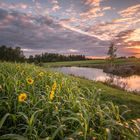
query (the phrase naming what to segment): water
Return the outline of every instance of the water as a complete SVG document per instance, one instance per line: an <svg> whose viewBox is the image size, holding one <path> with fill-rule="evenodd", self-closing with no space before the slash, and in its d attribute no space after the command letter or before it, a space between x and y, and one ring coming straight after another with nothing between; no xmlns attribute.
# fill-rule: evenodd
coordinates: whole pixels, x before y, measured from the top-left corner
<svg viewBox="0 0 140 140"><path fill-rule="evenodd" d="M115 85L124 89L128 91L133 91L140 92L140 76L136 75L134 75L127 77L123 77L117 76L110 74L105 73L102 69L93 68L81 67L61 67L57 68L53 68L53 70L61 72L65 74L71 74L75 76L83 77L90 80L96 81L107 82L111 84Z"/></svg>

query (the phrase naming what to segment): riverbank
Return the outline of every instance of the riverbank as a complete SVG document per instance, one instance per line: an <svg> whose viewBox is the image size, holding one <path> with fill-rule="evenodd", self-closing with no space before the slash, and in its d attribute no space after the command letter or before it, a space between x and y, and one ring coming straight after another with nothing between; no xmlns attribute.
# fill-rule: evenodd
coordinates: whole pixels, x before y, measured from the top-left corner
<svg viewBox="0 0 140 140"><path fill-rule="evenodd" d="M95 89L100 89L102 94L101 95L101 99L103 102L106 101L111 101L117 105L122 106L122 105L126 105L129 108L130 112L129 112L125 115L128 119L135 118L140 118L140 97L139 95L135 95L129 92L119 89L109 86L100 82L96 82L89 80L87 80L83 78L76 78L78 79L80 83L80 87L86 87L90 89L97 88Z"/></svg>
<svg viewBox="0 0 140 140"><path fill-rule="evenodd" d="M92 60L80 61L76 61L60 62L55 62L45 63L44 62L43 67L64 67L62 66L69 67L73 66L84 67L97 68L104 69L105 72L115 74L115 75L126 76L135 74L140 75L140 59L136 58L128 58L126 59L116 59L113 63L114 67L110 67L107 60L103 59L97 60Z"/></svg>
<svg viewBox="0 0 140 140"><path fill-rule="evenodd" d="M129 76L125 77L113 75L114 74L109 74L104 72L103 69L94 68L84 67L78 67L72 66L74 67L57 67L49 68L53 71L61 72L65 74L81 77L85 77L84 78L89 80L98 81L115 88L120 89L127 91L129 91L133 94L137 94L140 95L140 84L139 86L140 80L140 76L136 75Z"/></svg>
<svg viewBox="0 0 140 140"><path fill-rule="evenodd" d="M82 88L86 88L90 90L94 89L101 90L101 94L100 98L102 102L110 101L111 102L115 103L116 105L123 106L126 105L128 107L129 111L125 116L127 119L137 118L140 118L140 109L139 111L140 105L140 96L134 92L128 92L123 89L116 86L107 84L108 83L98 82L94 82L96 81L85 79L87 78L71 75L68 76L71 78L73 78L74 77L76 81L79 81L79 87ZM122 106L122 111L124 109ZM63 74L64 76L66 75L64 74Z"/></svg>

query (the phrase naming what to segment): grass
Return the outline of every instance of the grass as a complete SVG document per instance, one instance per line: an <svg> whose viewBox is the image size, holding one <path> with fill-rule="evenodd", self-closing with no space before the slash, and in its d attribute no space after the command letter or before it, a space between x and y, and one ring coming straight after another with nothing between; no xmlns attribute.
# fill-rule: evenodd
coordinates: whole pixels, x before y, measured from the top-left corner
<svg viewBox="0 0 140 140"><path fill-rule="evenodd" d="M107 63L107 61L103 59L98 60L94 59L96 60L91 60L79 61L75 61L59 62L52 62L46 63L45 62L44 67L54 67L69 66L75 66L90 67L97 67L101 68L105 66ZM115 65L140 65L140 59L136 58L128 58L126 59L116 59L114 62Z"/></svg>
<svg viewBox="0 0 140 140"><path fill-rule="evenodd" d="M88 87L88 89L90 89L95 88L100 89L102 90L100 98L103 102L106 101L112 101L114 104L118 105L122 106L120 105L125 105L129 108L130 112L127 113L126 116L127 119L131 119L140 118L140 97L139 95L135 95L132 93L116 88L111 87L100 82L96 82L89 80L79 78L80 83L80 87Z"/></svg>
<svg viewBox="0 0 140 140"><path fill-rule="evenodd" d="M92 139L103 140L116 140L127 140L140 139L140 130L138 122L130 119L135 117L128 114L128 120L124 114L126 110L124 109L120 110L118 105L126 104L137 114L138 112L136 108L139 107L138 104L129 104L128 101L132 101L135 103L139 102L139 98L135 95L131 95L127 93L123 96L123 91L117 90L106 86L100 83L96 83L86 80L64 75L62 74L47 71L44 69L33 65L23 64L0 63L0 132L0 139L33 140L63 140L61 139L71 140L75 139L82 140L88 140ZM125 95L129 95L131 97L125 96ZM136 118L139 115L135 115Z"/></svg>
<svg viewBox="0 0 140 140"><path fill-rule="evenodd" d="M104 64L105 62L105 60L86 60L82 61L72 61L58 62L53 62L45 63L44 66L47 67L54 67L69 66L91 66L97 64Z"/></svg>

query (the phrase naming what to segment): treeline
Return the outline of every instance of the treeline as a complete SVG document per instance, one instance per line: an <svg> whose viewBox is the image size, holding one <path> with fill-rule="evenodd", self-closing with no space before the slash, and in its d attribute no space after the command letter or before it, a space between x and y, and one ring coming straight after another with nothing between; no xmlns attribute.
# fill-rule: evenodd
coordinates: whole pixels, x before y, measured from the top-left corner
<svg viewBox="0 0 140 140"><path fill-rule="evenodd" d="M28 57L30 58L28 60L31 64L33 62L37 63L44 62L52 62L67 61L75 61L82 60L86 60L86 57L83 55L67 55L69 56L59 54L51 53L42 53L41 55L37 55L33 56L32 55Z"/></svg>
<svg viewBox="0 0 140 140"><path fill-rule="evenodd" d="M49 62L67 61L71 61L86 60L85 56L83 55L67 55L69 56L52 53L43 53L39 55L35 55L35 56L30 55L29 58L26 58L23 53L23 52L20 47L14 47L16 48L10 47L8 47L4 45L0 46L0 61L4 61L17 62L25 62L34 63Z"/></svg>
<svg viewBox="0 0 140 140"><path fill-rule="evenodd" d="M25 61L25 57L23 53L23 52L20 47L15 47L15 48L4 46L6 45L2 45L1 47L0 45L0 60L3 61L19 62L24 62Z"/></svg>

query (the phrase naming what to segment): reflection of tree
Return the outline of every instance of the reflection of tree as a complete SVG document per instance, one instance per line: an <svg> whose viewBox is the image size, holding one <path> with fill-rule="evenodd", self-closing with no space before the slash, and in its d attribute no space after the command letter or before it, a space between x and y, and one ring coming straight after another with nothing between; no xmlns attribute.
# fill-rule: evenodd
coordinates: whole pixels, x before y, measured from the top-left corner
<svg viewBox="0 0 140 140"><path fill-rule="evenodd" d="M129 86L127 82L122 80L122 77L111 75L113 74L107 74L109 78L106 79L105 82L106 83L109 85L116 86L125 90L127 90Z"/></svg>

